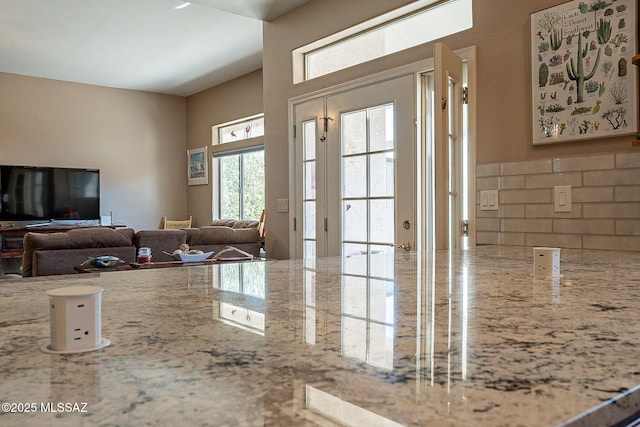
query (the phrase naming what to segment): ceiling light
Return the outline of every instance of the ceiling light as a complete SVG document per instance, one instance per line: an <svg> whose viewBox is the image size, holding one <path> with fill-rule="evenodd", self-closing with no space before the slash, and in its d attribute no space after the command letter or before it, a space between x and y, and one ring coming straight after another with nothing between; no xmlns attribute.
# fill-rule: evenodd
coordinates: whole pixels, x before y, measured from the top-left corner
<svg viewBox="0 0 640 427"><path fill-rule="evenodd" d="M189 2L183 2L183 3L173 8L175 9L178 10L176 9L181 9L185 8L190 5L192 4Z"/></svg>

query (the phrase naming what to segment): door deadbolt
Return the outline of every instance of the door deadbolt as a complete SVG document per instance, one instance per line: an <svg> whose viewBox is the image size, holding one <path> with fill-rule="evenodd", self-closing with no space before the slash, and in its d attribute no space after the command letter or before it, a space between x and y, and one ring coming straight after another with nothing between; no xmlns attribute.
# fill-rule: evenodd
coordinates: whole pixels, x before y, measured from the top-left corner
<svg viewBox="0 0 640 427"><path fill-rule="evenodd" d="M403 227L405 230L409 230L411 226L410 223L410 221L406 220L403 223Z"/></svg>

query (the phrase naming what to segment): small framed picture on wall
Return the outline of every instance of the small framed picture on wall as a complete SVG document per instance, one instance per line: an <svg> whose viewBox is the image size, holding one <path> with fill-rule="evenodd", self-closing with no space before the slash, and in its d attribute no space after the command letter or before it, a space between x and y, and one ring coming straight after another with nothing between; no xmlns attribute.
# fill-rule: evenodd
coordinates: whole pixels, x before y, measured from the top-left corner
<svg viewBox="0 0 640 427"><path fill-rule="evenodd" d="M197 185L208 184L208 169L207 146L195 149L187 150L188 164L188 185Z"/></svg>

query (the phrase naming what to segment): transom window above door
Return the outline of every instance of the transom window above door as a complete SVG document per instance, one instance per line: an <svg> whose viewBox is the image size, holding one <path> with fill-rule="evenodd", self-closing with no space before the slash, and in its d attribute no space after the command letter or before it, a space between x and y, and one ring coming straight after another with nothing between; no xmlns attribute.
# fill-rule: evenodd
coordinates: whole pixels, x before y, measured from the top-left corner
<svg viewBox="0 0 640 427"><path fill-rule="evenodd" d="M471 28L473 24L472 0L419 0L410 4L296 49L292 53L294 71L293 84L309 80L419 45Z"/></svg>

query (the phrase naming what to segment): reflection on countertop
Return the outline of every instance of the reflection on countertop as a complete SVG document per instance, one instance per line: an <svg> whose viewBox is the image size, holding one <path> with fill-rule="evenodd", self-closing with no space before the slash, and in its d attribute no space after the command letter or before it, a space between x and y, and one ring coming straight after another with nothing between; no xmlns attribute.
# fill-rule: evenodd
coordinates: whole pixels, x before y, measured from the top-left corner
<svg viewBox="0 0 640 427"><path fill-rule="evenodd" d="M0 425L89 425L190 424L223 426L312 425L499 426L610 425L640 410L640 373L636 359L640 346L640 253L575 250L561 250L562 278L533 277L532 248L493 247L462 251L362 256L211 265L154 270L112 272L3 282L0 291L0 397L3 402L36 403L36 413L0 413ZM73 285L102 286L102 336L112 342L104 350L70 355L50 355L38 349L49 341L49 314L46 290ZM59 403L86 402L86 413L42 411ZM607 400L619 397L616 405L606 405ZM600 404L600 410L584 414Z"/></svg>

